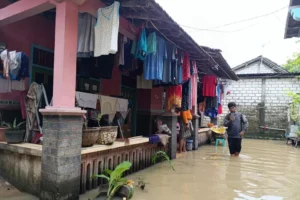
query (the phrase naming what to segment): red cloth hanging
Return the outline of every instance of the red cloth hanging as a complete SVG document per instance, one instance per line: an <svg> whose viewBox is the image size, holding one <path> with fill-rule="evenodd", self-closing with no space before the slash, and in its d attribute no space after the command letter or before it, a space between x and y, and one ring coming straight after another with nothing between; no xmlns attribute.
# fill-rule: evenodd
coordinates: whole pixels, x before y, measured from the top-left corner
<svg viewBox="0 0 300 200"><path fill-rule="evenodd" d="M203 96L210 97L215 97L216 95L216 90L217 80L215 76L207 75L205 77L204 75L202 79L203 91Z"/></svg>
<svg viewBox="0 0 300 200"><path fill-rule="evenodd" d="M218 106L218 113L219 115L223 113L222 106L220 103Z"/></svg>
<svg viewBox="0 0 300 200"><path fill-rule="evenodd" d="M177 85L179 86L171 86L166 89L166 106L165 110L167 111L171 111L174 107L180 108L181 107L182 97L182 85Z"/></svg>
<svg viewBox="0 0 300 200"><path fill-rule="evenodd" d="M182 78L183 82L187 81L190 77L191 76L190 71L190 60L189 53L185 52L183 58L183 63L182 74Z"/></svg>

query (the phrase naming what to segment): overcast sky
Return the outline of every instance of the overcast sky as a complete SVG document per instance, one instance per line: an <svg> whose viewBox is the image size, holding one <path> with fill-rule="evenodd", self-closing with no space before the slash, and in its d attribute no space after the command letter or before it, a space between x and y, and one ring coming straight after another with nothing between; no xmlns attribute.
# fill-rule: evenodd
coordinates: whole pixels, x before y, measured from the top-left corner
<svg viewBox="0 0 300 200"><path fill-rule="evenodd" d="M295 39L283 39L287 13L288 11L289 0L200 0L156 0L178 24L192 27L200 29L211 29L221 31L221 32L204 31L183 27L194 39L200 45L221 49L224 57L232 67L238 65L262 54L275 62L279 64L284 64L289 56L298 49L300 48L300 44L295 44ZM270 13L279 9L283 9L274 14L264 17L233 25L214 28L214 27Z"/></svg>

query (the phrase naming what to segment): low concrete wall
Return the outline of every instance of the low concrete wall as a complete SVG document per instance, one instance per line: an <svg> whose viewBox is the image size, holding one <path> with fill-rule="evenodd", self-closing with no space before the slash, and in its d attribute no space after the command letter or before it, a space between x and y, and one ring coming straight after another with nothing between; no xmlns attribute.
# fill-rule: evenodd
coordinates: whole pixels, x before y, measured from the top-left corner
<svg viewBox="0 0 300 200"><path fill-rule="evenodd" d="M210 141L211 137L211 132L209 128L208 128L204 130L203 130L200 132L198 132L198 142L199 146L205 145L206 144Z"/></svg>
<svg viewBox="0 0 300 200"><path fill-rule="evenodd" d="M41 157L36 155L30 155L19 152L13 151L6 149L0 149L0 175L4 177L9 182L18 189L25 192L32 194L39 197L40 184L41 162Z"/></svg>

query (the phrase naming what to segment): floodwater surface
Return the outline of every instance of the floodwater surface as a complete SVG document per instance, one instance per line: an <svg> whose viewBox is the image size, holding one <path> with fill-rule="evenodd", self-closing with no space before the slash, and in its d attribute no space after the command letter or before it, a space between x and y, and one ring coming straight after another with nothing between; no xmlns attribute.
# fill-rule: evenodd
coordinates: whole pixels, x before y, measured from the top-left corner
<svg viewBox="0 0 300 200"><path fill-rule="evenodd" d="M174 161L176 171L174 172L169 168L167 163L163 163L130 176L135 180L139 177L143 177L146 183L145 191L136 188L133 200L151 200L155 199L160 200L174 199L183 200L197 200L201 199L208 200L265 200L300 199L300 149L285 145L283 141L244 140L242 152L240 157L230 157L227 147L202 146L198 151L189 152Z"/></svg>
<svg viewBox="0 0 300 200"><path fill-rule="evenodd" d="M228 148L210 146L210 145L200 147L198 151L194 151L182 154L177 159L173 161L176 171L172 171L167 162L161 163L132 175L128 177L136 182L140 176L146 184L145 191L136 187L133 200L197 200L201 199L206 200L281 200L289 199L296 200L300 199L300 150L287 145L282 141L244 140L242 152L239 158L229 156ZM95 196L97 191L95 190L81 196L79 200L86 200ZM23 196L22 200L32 200L36 198ZM5 200L15 200L20 198L7 198L6 196Z"/></svg>

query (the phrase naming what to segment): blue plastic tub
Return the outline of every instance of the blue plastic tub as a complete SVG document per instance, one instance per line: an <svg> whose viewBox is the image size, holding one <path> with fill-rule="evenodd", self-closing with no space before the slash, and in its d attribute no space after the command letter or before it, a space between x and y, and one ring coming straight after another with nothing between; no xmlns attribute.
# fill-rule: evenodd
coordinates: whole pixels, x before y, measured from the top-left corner
<svg viewBox="0 0 300 200"><path fill-rule="evenodd" d="M187 139L186 142L186 150L188 151L192 151L193 147L193 140Z"/></svg>

